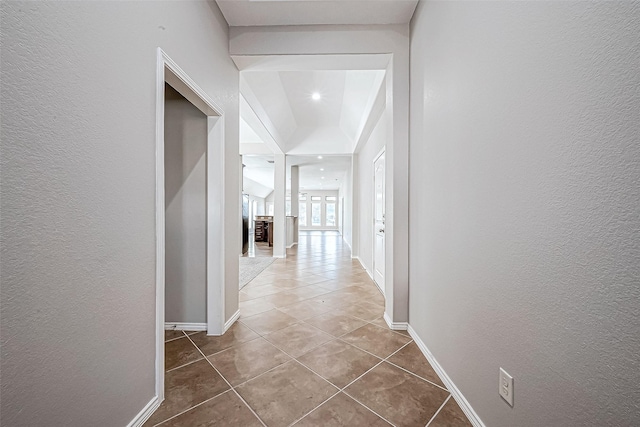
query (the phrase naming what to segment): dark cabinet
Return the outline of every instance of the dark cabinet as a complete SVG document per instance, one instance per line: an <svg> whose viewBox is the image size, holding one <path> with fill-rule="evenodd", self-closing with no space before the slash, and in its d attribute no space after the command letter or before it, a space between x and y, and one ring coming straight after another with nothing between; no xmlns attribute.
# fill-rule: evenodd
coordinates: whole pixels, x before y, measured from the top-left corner
<svg viewBox="0 0 640 427"><path fill-rule="evenodd" d="M269 216L256 216L254 231L255 242L268 242L270 247L272 244L272 237L271 228L273 225L273 217Z"/></svg>

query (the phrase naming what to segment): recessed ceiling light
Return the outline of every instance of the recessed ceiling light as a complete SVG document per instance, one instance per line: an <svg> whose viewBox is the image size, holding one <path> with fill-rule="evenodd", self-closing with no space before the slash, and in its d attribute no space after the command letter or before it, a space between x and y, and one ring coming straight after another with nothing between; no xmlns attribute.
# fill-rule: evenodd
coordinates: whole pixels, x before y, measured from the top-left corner
<svg viewBox="0 0 640 427"><path fill-rule="evenodd" d="M320 168L320 171L324 171L325 169L324 168Z"/></svg>
<svg viewBox="0 0 640 427"><path fill-rule="evenodd" d="M321 156L317 156L317 159L321 159L320 160L324 158Z"/></svg>
<svg viewBox="0 0 640 427"><path fill-rule="evenodd" d="M325 179L324 175L322 178L321 176L321 179Z"/></svg>
<svg viewBox="0 0 640 427"><path fill-rule="evenodd" d="M315 91L312 95L312 99L316 101L320 100L321 98L321 97L320 93L316 92Z"/></svg>

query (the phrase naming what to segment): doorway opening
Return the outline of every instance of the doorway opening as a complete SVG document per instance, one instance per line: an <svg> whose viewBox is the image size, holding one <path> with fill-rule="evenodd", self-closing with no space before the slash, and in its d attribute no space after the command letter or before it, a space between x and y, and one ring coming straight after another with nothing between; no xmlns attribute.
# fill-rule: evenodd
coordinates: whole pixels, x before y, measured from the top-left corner
<svg viewBox="0 0 640 427"><path fill-rule="evenodd" d="M206 176L207 146L207 116L170 85L165 83L164 161L165 219L165 329L184 330L206 330L206 249L207 211Z"/></svg>
<svg viewBox="0 0 640 427"><path fill-rule="evenodd" d="M157 54L156 104L156 390L158 405L164 398L164 358L165 328L175 329L206 330L208 335L221 335L224 331L224 214L223 203L225 179L224 170L224 141L223 112L193 80L158 47Z"/></svg>

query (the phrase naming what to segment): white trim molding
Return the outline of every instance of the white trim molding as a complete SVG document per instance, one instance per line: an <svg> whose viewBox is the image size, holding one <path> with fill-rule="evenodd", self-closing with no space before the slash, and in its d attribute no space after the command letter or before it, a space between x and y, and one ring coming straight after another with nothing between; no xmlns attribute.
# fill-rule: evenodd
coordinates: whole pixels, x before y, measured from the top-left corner
<svg viewBox="0 0 640 427"><path fill-rule="evenodd" d="M207 288L207 323L204 329L214 333L223 333L224 317L224 273L224 211L220 206L219 200L224 200L225 175L224 162L224 128L223 111L159 46L156 51L156 131L155 140L156 176L155 200L156 228L156 320L155 398L160 404L164 399L164 366L165 294L165 177L164 141L165 83L170 85L208 117L207 156ZM184 329L193 328L194 323L190 325Z"/></svg>
<svg viewBox="0 0 640 427"><path fill-rule="evenodd" d="M485 427L484 423L473 409L467 400L435 358L426 345L411 326L412 325L408 325L408 332L418 346L421 351L451 394L474 427Z"/></svg>
<svg viewBox="0 0 640 427"><path fill-rule="evenodd" d="M139 427L143 425L151 416L160 405L161 401L158 396L154 396L145 406L134 418L126 427Z"/></svg>
<svg viewBox="0 0 640 427"><path fill-rule="evenodd" d="M390 329L395 330L407 330L408 328L408 323L406 322L392 322L390 317L388 316L387 312L385 312L383 317Z"/></svg>
<svg viewBox="0 0 640 427"><path fill-rule="evenodd" d="M368 269L366 267L362 262L362 260L358 257L360 256L352 256L352 260L353 259L357 260L368 275L370 278L374 283L383 296L385 296L384 288L383 290L375 281L373 277L372 272Z"/></svg>
<svg viewBox="0 0 640 427"><path fill-rule="evenodd" d="M237 321L240 316L240 310L238 310L225 322L224 329L225 334L231 326Z"/></svg>
<svg viewBox="0 0 640 427"><path fill-rule="evenodd" d="M164 329L167 330L193 331L207 331L207 323L194 323L172 322L165 322Z"/></svg>

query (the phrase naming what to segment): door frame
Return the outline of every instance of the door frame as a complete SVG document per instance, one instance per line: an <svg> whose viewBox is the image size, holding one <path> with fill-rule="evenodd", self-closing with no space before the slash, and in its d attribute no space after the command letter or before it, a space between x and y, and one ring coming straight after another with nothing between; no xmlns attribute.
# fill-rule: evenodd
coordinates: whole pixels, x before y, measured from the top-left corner
<svg viewBox="0 0 640 427"><path fill-rule="evenodd" d="M376 265L375 261L376 255L375 243L376 235L376 215L375 211L376 207L376 190L375 186L376 182L375 177L375 167L376 163L386 152L386 145L380 151L373 159L372 165L373 175L373 205L372 214L372 245L373 249L372 258L372 279L382 294L382 295L386 297L385 289L387 280L386 249L386 226L385 228L384 245L385 249L384 266L384 278L383 276L384 283L381 285L375 281L376 273ZM386 215L386 156L385 158L384 167L385 177L383 181L384 201L384 209Z"/></svg>
<svg viewBox="0 0 640 427"><path fill-rule="evenodd" d="M155 386L158 403L164 399L164 338L165 316L165 171L164 152L165 82L170 85L207 116L206 188L207 218L206 269L207 267L206 284L207 302L206 309L207 330L209 335L221 335L224 331L225 320L224 257L225 226L224 203L218 202L224 199L225 174L224 159L224 111L158 46L157 51L156 84L156 136L155 140L156 180L155 204L156 216L156 354L155 362L156 376Z"/></svg>

